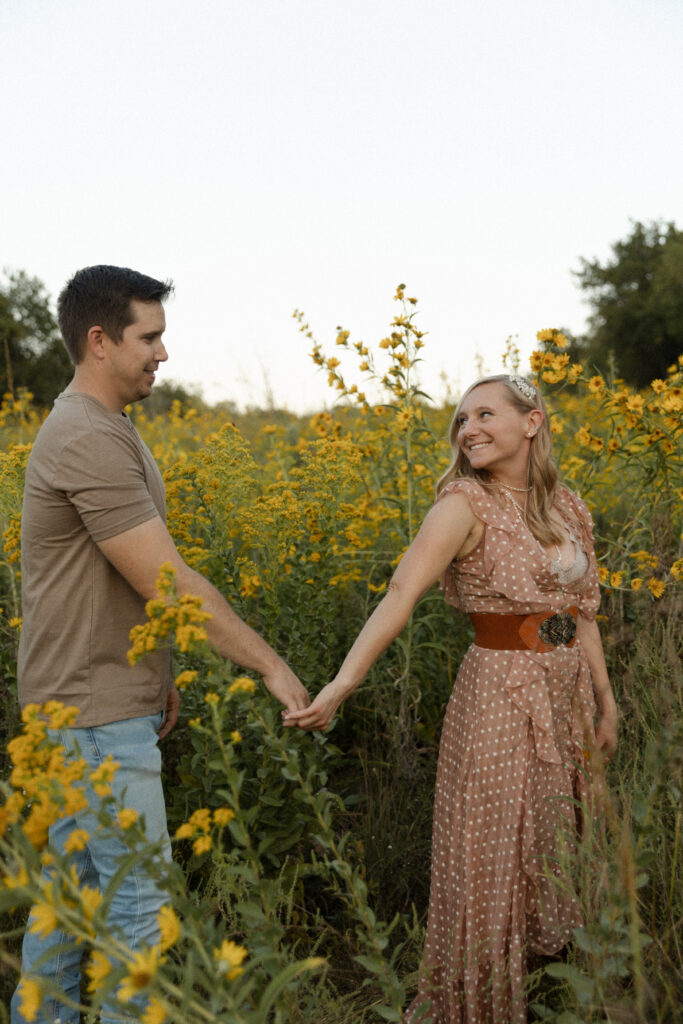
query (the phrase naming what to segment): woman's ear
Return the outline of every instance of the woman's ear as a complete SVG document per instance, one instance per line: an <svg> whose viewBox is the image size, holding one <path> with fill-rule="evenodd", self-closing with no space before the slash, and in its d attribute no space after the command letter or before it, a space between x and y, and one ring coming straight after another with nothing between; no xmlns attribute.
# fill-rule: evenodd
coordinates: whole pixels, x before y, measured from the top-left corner
<svg viewBox="0 0 683 1024"><path fill-rule="evenodd" d="M527 437L531 438L538 432L543 422L543 415L542 411L538 409L534 409L529 412L527 419Z"/></svg>

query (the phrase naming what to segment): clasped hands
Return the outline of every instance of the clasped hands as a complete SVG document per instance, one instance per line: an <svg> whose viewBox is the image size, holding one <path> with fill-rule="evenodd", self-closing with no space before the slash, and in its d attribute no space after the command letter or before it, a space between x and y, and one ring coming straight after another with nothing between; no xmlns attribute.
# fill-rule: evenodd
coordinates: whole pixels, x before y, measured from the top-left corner
<svg viewBox="0 0 683 1024"><path fill-rule="evenodd" d="M302 709L282 711L283 724L287 727L297 727L306 731L321 730L325 731L329 726L336 712L343 700L343 696L336 681L332 681L323 687L309 706Z"/></svg>

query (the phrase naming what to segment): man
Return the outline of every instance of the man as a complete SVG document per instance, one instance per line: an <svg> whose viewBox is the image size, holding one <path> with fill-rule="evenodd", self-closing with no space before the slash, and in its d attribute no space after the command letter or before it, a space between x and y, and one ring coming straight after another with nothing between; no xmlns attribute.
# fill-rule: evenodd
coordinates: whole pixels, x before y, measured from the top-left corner
<svg viewBox="0 0 683 1024"><path fill-rule="evenodd" d="M161 564L169 561L175 567L177 592L199 595L212 618L206 625L210 643L219 654L262 675L267 689L292 711L309 705L306 689L271 647L236 615L213 585L183 562L166 528L163 482L153 459L123 409L151 393L159 364L168 358L162 338L166 324L163 304L172 286L123 267L95 266L81 270L65 285L58 302L59 327L75 369L72 381L56 401L35 442L27 467L22 524L22 576L23 622L18 663L20 704L57 700L80 709L73 728L61 731L58 739L71 751L77 747L94 770L110 753L120 765L112 790L143 817L148 840L160 843L171 860L156 741L170 733L178 718L179 696L173 683L170 651L157 651L131 668L126 659L131 626L145 620L144 603L157 595L155 584ZM166 900L154 882L136 867L122 881L111 904L109 922L121 930L131 950L158 941L157 911ZM96 796L90 793L91 808L56 823L50 830L50 848L62 851L67 837L78 827L90 835L84 850L71 854L82 884L106 886L126 848L118 838L104 838L96 832ZM54 981L75 1003L79 998L81 951L59 930L43 938L29 929L23 945L23 975ZM79 1012L48 993L35 1020L42 1024L78 1024ZM101 1009L102 1024L116 1024L133 1019L114 998ZM11 1024L23 1022L20 992L13 999ZM58 944L60 953L37 965L39 958Z"/></svg>

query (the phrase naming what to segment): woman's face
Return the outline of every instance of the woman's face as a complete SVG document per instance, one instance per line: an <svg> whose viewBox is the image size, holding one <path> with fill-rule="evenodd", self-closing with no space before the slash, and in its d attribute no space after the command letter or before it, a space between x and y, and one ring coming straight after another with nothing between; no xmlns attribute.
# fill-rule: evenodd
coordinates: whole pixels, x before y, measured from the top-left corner
<svg viewBox="0 0 683 1024"><path fill-rule="evenodd" d="M542 413L538 410L520 411L510 400L507 387L502 382L488 382L475 387L464 399L459 410L457 420L457 443L473 469L484 469L494 475L504 478L526 471L531 436L536 432L542 421Z"/></svg>

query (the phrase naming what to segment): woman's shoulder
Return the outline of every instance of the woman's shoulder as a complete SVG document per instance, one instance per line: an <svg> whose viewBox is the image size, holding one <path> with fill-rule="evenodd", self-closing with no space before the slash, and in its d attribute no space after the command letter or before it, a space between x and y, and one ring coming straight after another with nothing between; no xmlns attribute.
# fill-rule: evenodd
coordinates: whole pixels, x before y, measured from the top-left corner
<svg viewBox="0 0 683 1024"><path fill-rule="evenodd" d="M494 527L506 529L509 524L509 517L501 507L496 498L488 488L475 478L463 476L455 479L444 485L437 497L437 502L441 500L448 495L464 495L468 502L476 518Z"/></svg>

